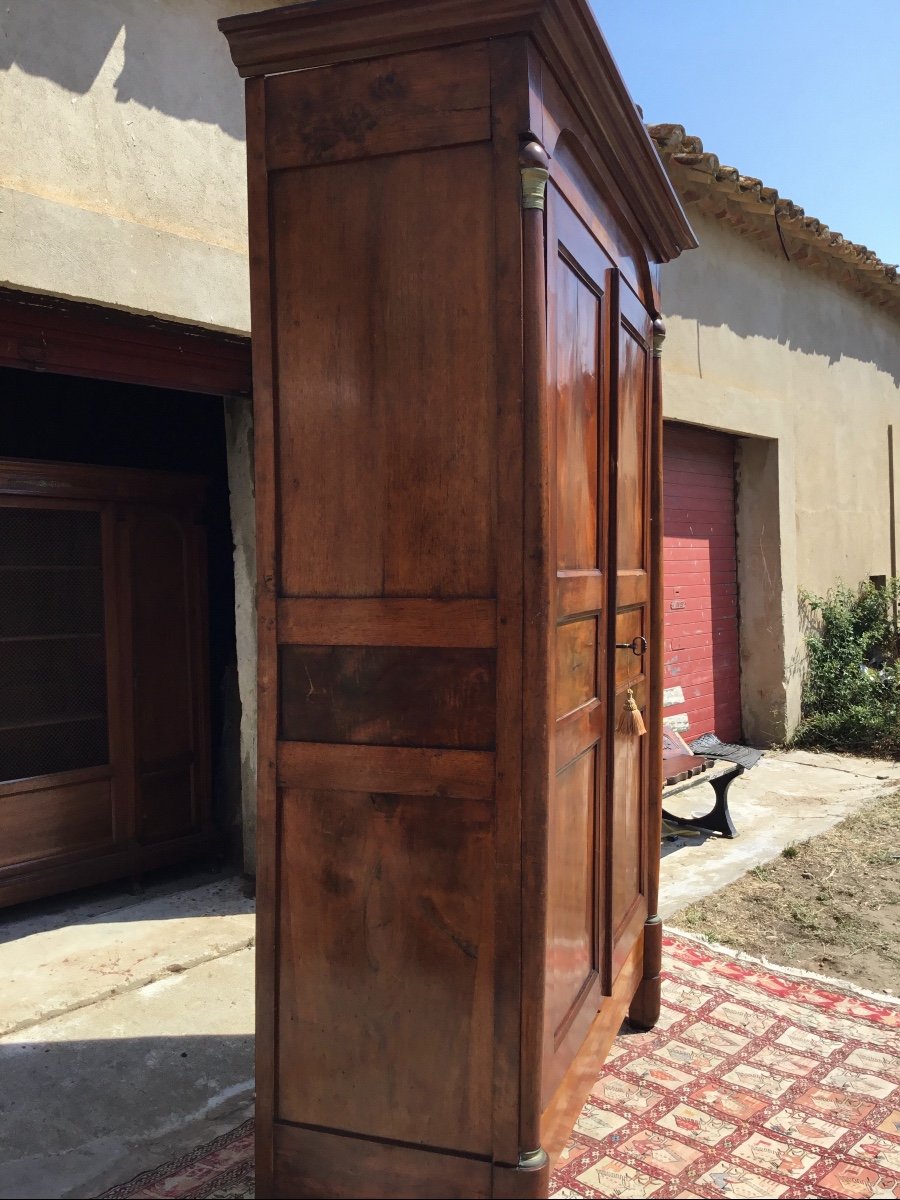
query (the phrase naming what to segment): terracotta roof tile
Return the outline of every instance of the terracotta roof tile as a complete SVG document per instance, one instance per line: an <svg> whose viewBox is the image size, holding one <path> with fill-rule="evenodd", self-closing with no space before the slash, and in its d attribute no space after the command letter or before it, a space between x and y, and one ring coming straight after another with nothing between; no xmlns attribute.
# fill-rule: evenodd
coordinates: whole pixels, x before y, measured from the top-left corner
<svg viewBox="0 0 900 1200"><path fill-rule="evenodd" d="M682 199L728 222L730 226L768 241L773 250L804 266L822 269L875 304L900 316L900 271L896 265L886 264L870 249L847 239L814 217L806 215L804 209L755 177L742 175L737 168L721 164L717 156L704 150L700 137L686 134L683 126L672 124L648 125L648 130Z"/></svg>

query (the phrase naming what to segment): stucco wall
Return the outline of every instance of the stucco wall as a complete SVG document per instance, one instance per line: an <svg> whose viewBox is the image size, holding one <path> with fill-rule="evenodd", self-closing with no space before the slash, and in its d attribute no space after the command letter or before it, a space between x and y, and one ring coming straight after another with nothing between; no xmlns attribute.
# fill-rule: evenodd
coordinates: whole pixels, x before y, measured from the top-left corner
<svg viewBox="0 0 900 1200"><path fill-rule="evenodd" d="M900 330L898 322L818 273L773 255L711 218L689 211L701 245L663 270L662 285L668 335L664 354L665 412L668 418L712 427L742 436L738 457L738 544L742 621L742 687L746 735L759 741L776 740L792 729L798 716L802 649L797 610L798 587L822 592L840 580L853 584L873 574L890 574L888 426L900 420Z"/></svg>
<svg viewBox="0 0 900 1200"><path fill-rule="evenodd" d="M255 873L256 851L257 707L257 635L255 504L253 469L253 422L251 401L242 397L232 397L225 400L225 421L232 531L234 547L235 622L239 697L241 706L240 756L242 810L242 847L245 872Z"/></svg>
<svg viewBox="0 0 900 1200"><path fill-rule="evenodd" d="M261 7L252 0L5 0L0 15L0 285L105 304L208 327L244 332L249 330L247 270L243 89L216 23L218 17Z"/></svg>

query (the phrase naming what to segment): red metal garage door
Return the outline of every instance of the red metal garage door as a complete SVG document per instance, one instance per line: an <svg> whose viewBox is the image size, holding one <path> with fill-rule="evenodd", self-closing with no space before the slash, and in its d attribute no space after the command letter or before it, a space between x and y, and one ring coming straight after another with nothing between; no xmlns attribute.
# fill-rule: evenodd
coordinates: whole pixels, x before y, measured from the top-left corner
<svg viewBox="0 0 900 1200"><path fill-rule="evenodd" d="M664 504L665 660L666 715L688 741L710 730L724 741L741 741L739 633L738 628L735 515L734 438L697 427L666 423L664 445Z"/></svg>

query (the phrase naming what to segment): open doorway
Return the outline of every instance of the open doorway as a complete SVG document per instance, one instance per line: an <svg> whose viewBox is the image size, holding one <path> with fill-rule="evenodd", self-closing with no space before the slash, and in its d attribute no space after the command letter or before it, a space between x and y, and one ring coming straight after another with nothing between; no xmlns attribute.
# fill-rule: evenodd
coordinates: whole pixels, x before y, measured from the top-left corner
<svg viewBox="0 0 900 1200"><path fill-rule="evenodd" d="M31 744L26 775L55 781L56 789L9 794L5 805L21 846L18 857L12 837L0 873L0 904L8 903L205 854L238 859L241 803L233 558L222 398L71 376L4 369L0 378L0 463L16 459L42 463L32 498L19 494L0 511L10 528L7 601L10 643L0 670L4 710L0 717L10 759L0 789L24 773L19 760ZM124 755L109 748L119 725L134 725L118 742L130 746L134 762L112 764L135 793L112 818L101 794L103 759ZM36 818L59 827L38 838L29 824ZM71 463L103 468L72 477ZM129 805L136 809L130 830L122 828ZM97 811L76 821L68 809ZM108 578L125 573L120 587ZM87 840L79 861L78 839Z"/></svg>

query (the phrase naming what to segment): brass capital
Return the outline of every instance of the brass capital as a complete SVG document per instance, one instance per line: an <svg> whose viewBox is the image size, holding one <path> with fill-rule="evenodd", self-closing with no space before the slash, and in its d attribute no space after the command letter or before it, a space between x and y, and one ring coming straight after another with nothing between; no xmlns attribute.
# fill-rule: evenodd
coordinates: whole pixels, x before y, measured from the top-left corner
<svg viewBox="0 0 900 1200"><path fill-rule="evenodd" d="M549 177L549 172L546 168L538 167L524 167L521 172L522 178L522 205L524 209L544 210L546 187Z"/></svg>
<svg viewBox="0 0 900 1200"><path fill-rule="evenodd" d="M541 143L529 134L529 140L523 143L520 149L519 162L522 180L522 208L528 210L544 210L546 189L549 178L549 159Z"/></svg>
<svg viewBox="0 0 900 1200"><path fill-rule="evenodd" d="M652 345L652 353L655 358L661 358L663 345L666 337L666 328L664 323L661 318L657 317L653 322Z"/></svg>

